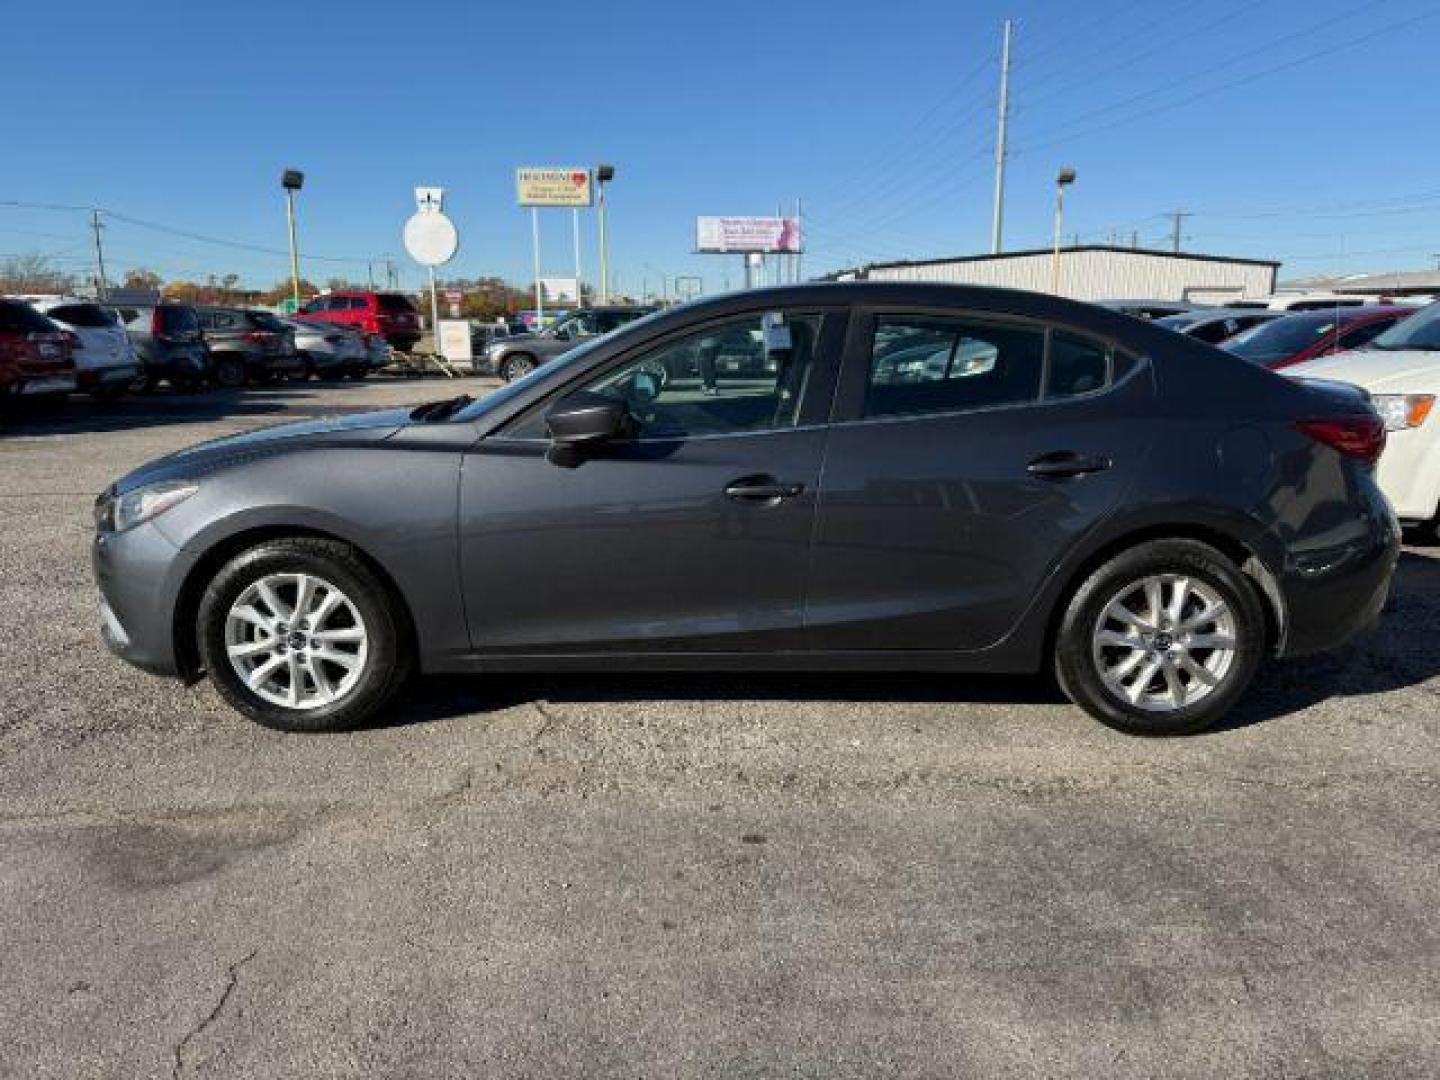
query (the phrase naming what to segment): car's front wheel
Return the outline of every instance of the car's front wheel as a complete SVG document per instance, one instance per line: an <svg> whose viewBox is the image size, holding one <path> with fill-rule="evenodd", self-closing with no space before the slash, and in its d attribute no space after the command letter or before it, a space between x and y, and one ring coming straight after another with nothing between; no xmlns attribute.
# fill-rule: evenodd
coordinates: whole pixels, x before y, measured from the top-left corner
<svg viewBox="0 0 1440 1080"><path fill-rule="evenodd" d="M1264 608L1255 588L1235 564L1212 546L1185 538L1145 542L1114 557L1094 571L1075 592L1063 616L1056 642L1055 663L1058 680L1069 698L1103 723L1134 735L1172 735L1194 733L1213 726L1228 712L1251 682L1267 648Z"/></svg>
<svg viewBox="0 0 1440 1080"><path fill-rule="evenodd" d="M502 361L499 370L500 377L506 382L512 382L529 374L536 369L537 363L534 357L524 353L508 356Z"/></svg>
<svg viewBox="0 0 1440 1080"><path fill-rule="evenodd" d="M349 544L313 538L291 538L267 542L238 555L220 569L202 596L198 617L201 651L208 673L221 695L236 709L265 726L288 731L315 732L349 729L368 721L392 699L411 671L410 650L400 614L386 588Z"/></svg>

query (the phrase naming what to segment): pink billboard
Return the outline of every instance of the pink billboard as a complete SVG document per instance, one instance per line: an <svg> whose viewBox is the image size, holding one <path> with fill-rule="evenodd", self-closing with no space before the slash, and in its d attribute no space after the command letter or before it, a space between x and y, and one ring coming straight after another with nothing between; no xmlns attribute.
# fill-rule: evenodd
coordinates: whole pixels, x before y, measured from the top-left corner
<svg viewBox="0 0 1440 1080"><path fill-rule="evenodd" d="M703 253L800 253L802 249L799 219L794 217L711 217L697 217L696 232L696 251Z"/></svg>

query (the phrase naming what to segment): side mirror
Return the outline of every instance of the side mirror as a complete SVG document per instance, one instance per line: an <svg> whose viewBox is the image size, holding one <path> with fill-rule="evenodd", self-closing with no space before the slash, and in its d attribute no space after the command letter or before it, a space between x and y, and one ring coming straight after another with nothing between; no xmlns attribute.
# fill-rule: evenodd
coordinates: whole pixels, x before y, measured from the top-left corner
<svg viewBox="0 0 1440 1080"><path fill-rule="evenodd" d="M563 398L546 414L546 425L555 446L576 449L628 438L633 434L634 422L625 402L602 394L582 391Z"/></svg>

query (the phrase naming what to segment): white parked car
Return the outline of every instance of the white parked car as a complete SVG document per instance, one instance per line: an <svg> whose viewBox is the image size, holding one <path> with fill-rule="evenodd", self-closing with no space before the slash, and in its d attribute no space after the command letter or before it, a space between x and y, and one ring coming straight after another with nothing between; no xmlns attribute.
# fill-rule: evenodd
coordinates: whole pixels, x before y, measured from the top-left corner
<svg viewBox="0 0 1440 1080"><path fill-rule="evenodd" d="M121 395L134 384L141 373L141 364L126 331L109 312L94 302L82 299L46 297L31 299L32 306L62 329L74 335L73 346L77 389L101 399L112 399Z"/></svg>
<svg viewBox="0 0 1440 1080"><path fill-rule="evenodd" d="M362 379L371 366L366 343L358 332L338 324L298 319L284 319L285 325L294 330L296 350L304 361L305 377L329 378L345 376Z"/></svg>
<svg viewBox="0 0 1440 1080"><path fill-rule="evenodd" d="M1324 292L1296 292L1254 297L1243 297L1224 302L1225 308L1254 309L1294 312L1325 310L1340 307L1356 307L1386 302L1380 295L1344 294Z"/></svg>
<svg viewBox="0 0 1440 1080"><path fill-rule="evenodd" d="M1310 361L1286 369L1284 375L1300 378L1320 378L1351 383L1367 390L1386 425L1389 440L1378 464L1377 481L1403 524L1423 526L1432 536L1440 532L1440 409L1435 408L1440 392L1440 304L1434 304L1390 328L1362 349Z"/></svg>

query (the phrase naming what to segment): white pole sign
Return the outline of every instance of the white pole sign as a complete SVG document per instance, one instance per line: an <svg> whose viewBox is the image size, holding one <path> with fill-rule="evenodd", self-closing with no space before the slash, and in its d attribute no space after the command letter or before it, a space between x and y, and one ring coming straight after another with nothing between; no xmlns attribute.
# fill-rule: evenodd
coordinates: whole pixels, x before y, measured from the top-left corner
<svg viewBox="0 0 1440 1080"><path fill-rule="evenodd" d="M444 189L437 187L416 187L415 192L417 212L408 219L403 230L403 240L406 250L414 260L428 269L431 295L431 330L437 353L440 349L438 294L434 268L449 262L458 251L458 233L450 219L442 211Z"/></svg>

